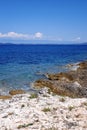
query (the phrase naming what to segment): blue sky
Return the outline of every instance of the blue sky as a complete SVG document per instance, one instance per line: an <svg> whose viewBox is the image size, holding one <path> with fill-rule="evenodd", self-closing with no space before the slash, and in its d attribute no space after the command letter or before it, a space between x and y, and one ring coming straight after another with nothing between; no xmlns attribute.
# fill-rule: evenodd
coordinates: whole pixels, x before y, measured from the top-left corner
<svg viewBox="0 0 87 130"><path fill-rule="evenodd" d="M20 43L21 42L38 41L50 41L55 42L55 41L60 43L65 42L77 42L75 43L82 42L87 42L87 0L0 0L0 42L16 42Z"/></svg>

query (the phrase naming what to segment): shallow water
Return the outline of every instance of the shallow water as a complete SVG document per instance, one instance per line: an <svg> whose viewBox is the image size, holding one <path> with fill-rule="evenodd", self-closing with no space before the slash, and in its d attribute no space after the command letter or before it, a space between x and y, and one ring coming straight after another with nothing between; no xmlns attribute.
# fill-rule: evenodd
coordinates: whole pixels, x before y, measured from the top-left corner
<svg viewBox="0 0 87 130"><path fill-rule="evenodd" d="M31 86L30 84L34 81L40 78L46 78L42 75L45 73L55 73L63 71L66 71L67 69L64 65L71 63L79 62L87 59L87 46L85 45L0 45L0 93L8 92L11 89L21 89L21 88L27 91L30 91Z"/></svg>

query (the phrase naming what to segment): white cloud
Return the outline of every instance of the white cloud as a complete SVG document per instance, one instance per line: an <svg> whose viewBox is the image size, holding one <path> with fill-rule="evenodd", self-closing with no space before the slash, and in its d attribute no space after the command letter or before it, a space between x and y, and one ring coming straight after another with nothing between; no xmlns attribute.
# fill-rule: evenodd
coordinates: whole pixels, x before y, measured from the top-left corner
<svg viewBox="0 0 87 130"><path fill-rule="evenodd" d="M13 32L10 32L6 33L2 34L4 33L0 33L0 38L7 38L20 39L28 40L31 39L39 39L40 37L40 40L43 36L43 34L39 32L38 32L34 34L26 34Z"/></svg>
<svg viewBox="0 0 87 130"><path fill-rule="evenodd" d="M80 37L76 37L76 38L71 41L80 41L82 39Z"/></svg>
<svg viewBox="0 0 87 130"><path fill-rule="evenodd" d="M38 32L36 33L35 34L35 38L42 38L43 36L43 34L39 32Z"/></svg>
<svg viewBox="0 0 87 130"><path fill-rule="evenodd" d="M34 34L28 34L20 33L12 32L8 32L6 33L0 33L0 38L12 39L15 40L13 39L22 40L39 40L37 39L42 40L48 40L57 41L61 41L64 39L60 38L51 36L44 36L41 32L37 32Z"/></svg>
<svg viewBox="0 0 87 130"><path fill-rule="evenodd" d="M39 40L37 39L44 40L52 41L56 42L54 41L60 42L64 41L64 39L60 37L57 37L56 35L56 37L44 35L40 32L36 32L35 34L28 34L13 32L9 32L5 33L0 33L0 38L4 39L5 37L8 41L8 39L15 40L15 39L20 40L27 40L25 41L30 40ZM75 38L69 41L73 42L81 42L81 38L79 36Z"/></svg>

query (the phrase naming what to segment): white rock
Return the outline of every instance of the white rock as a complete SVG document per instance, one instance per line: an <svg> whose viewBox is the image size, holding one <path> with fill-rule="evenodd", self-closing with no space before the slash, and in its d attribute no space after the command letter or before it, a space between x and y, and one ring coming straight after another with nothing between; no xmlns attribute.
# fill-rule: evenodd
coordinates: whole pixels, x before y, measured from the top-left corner
<svg viewBox="0 0 87 130"><path fill-rule="evenodd" d="M63 97L55 95L56 96L50 95L49 94L48 95L46 87L42 90L44 94L40 94L39 93L38 98L30 99L30 95L28 94L19 95L13 96L13 98L8 100L2 101L4 100L0 100L0 130L6 130L7 127L7 130L18 130L18 127L22 127L19 129L24 130L46 130L52 128L50 129L63 130L86 130L87 128L87 99L85 98L80 98L74 99L67 97ZM75 84L79 86L79 85L76 81ZM64 100L59 100L62 98L64 98ZM45 98L44 96L45 93ZM45 112L46 111L48 112Z"/></svg>

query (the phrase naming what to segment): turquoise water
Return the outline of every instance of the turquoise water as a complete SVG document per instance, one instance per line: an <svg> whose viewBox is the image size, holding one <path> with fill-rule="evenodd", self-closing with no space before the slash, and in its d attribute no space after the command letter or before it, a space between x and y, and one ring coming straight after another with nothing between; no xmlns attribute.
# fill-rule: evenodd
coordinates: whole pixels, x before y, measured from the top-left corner
<svg viewBox="0 0 87 130"><path fill-rule="evenodd" d="M78 62L82 61L87 59L87 46L85 45L0 45L0 93L6 93L11 89L23 89L27 91L30 91L31 89L31 83L38 79L42 78L46 78L42 75L45 73L55 73L63 71L66 71L66 67L64 67L66 64Z"/></svg>

